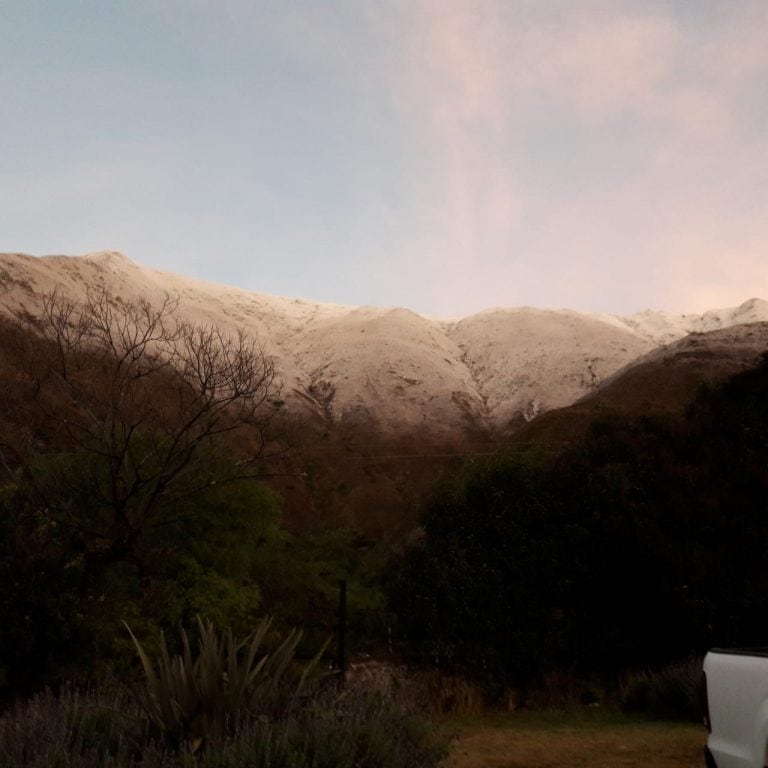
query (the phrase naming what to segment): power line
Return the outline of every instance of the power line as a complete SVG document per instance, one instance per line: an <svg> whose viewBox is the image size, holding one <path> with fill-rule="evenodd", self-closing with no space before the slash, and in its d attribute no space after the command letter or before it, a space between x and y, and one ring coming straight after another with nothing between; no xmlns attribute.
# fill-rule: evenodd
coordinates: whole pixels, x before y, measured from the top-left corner
<svg viewBox="0 0 768 768"><path fill-rule="evenodd" d="M495 451L484 451L441 453L395 454L375 454L369 455L341 453L325 453L321 455L324 459L362 460L419 459L442 458L492 457L498 456L504 452L521 452L533 447L543 450L554 452L559 447L571 444L567 441L552 441L545 444L539 443L534 446L530 445L517 446L508 444L500 447Z"/></svg>

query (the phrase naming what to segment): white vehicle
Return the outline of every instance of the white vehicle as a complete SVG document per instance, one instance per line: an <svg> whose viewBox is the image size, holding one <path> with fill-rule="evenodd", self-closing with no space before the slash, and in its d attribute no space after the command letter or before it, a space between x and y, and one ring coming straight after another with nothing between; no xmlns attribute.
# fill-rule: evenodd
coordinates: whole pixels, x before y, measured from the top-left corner
<svg viewBox="0 0 768 768"><path fill-rule="evenodd" d="M745 649L714 649L707 654L704 663L704 715L709 734L705 755L707 768L764 768L768 763L768 648Z"/></svg>

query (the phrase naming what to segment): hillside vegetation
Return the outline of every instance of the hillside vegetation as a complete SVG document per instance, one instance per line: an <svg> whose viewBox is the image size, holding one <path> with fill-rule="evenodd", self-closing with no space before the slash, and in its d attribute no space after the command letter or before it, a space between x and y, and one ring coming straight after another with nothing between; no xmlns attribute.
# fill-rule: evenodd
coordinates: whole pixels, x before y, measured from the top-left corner
<svg viewBox="0 0 768 768"><path fill-rule="evenodd" d="M609 415L594 422L584 438L555 455L534 453L472 464L438 493L424 515L424 539L405 556L391 586L392 604L402 624L406 652L479 679L491 690L537 688L555 670L585 679L614 680L625 670L664 666L717 645L751 645L765 642L764 616L768 606L768 582L761 564L768 542L765 520L768 483L768 355L758 365L718 386L702 388L683 414L640 417Z"/></svg>
<svg viewBox="0 0 768 768"><path fill-rule="evenodd" d="M0 687L8 695L33 690L71 676L97 674L130 657L130 641L120 622L128 621L139 634L152 636L164 629L172 638L198 614L244 631L265 613L274 614L280 626L307 625L309 647L325 641L333 626L338 579L347 577L356 620L365 625L369 611L381 611L381 594L356 575L361 562L355 532L339 526L315 526L298 537L281 523L281 500L262 480L273 471L282 474L282 446L270 437L274 372L270 361L246 335L226 336L215 328L193 325L179 319L172 299L156 308L142 302L127 304L99 291L82 304L49 294L39 316L0 321L0 582Z"/></svg>
<svg viewBox="0 0 768 768"><path fill-rule="evenodd" d="M726 332L745 344L721 342L728 353L710 355L704 337L681 342L619 376L589 401L573 405L582 427L557 433L569 410L531 423L524 439L507 452L413 433L391 436L286 411L275 384L274 362L252 337L184 320L173 296L157 306L92 290L82 302L48 293L39 312L0 320L0 662L0 690L8 702L49 685L129 671L134 649L122 621L151 646L163 631L171 643L200 616L245 634L266 614L274 615L276 633L298 625L306 628L298 654L311 653L334 633L339 580L349 584L349 650L391 655L477 686L486 703L536 704L542 691L560 687L583 704L608 697L642 709L656 680L672 681L672 711L686 694L687 679L674 671L644 678L633 673L670 668L716 644L761 644L768 601L768 580L759 574L768 534L763 523L768 487L768 357L744 366L766 331L762 323ZM650 407L654 388L674 394ZM534 440L536 422L551 431Z"/></svg>

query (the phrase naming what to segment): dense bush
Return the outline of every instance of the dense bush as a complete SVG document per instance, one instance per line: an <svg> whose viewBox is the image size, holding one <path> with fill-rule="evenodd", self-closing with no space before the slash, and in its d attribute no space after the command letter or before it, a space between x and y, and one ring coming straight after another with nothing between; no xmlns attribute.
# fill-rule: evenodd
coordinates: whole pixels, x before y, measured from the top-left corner
<svg viewBox="0 0 768 768"><path fill-rule="evenodd" d="M429 509L424 521L425 536L392 574L389 587L392 606L399 618L403 652L452 672L469 674L500 693L512 682L523 685L533 684L559 661L564 653L564 611L570 600L568 570L572 566L571 548L578 540L580 530L553 508L553 495L534 468L515 462L498 461L469 472L443 491Z"/></svg>
<svg viewBox="0 0 768 768"><path fill-rule="evenodd" d="M701 710L702 658L692 658L685 661L656 670L646 671L628 675L621 687L620 698L622 707L631 712L638 712L662 719L681 719L699 723L703 714Z"/></svg>
<svg viewBox="0 0 768 768"><path fill-rule="evenodd" d="M237 485L217 487L176 509L177 518L138 541L130 558L94 566L90 555L74 542L67 527L54 524L20 487L0 489L0 667L0 693L27 694L46 684L53 685L69 677L98 674L106 667L124 664L134 651L120 621L127 620L143 637L163 629L175 637L180 624L190 623L198 613L242 631L263 614L258 568L266 550L274 547L279 536L276 525L277 501L255 482L249 481ZM96 502L80 507L82 517L100 515Z"/></svg>

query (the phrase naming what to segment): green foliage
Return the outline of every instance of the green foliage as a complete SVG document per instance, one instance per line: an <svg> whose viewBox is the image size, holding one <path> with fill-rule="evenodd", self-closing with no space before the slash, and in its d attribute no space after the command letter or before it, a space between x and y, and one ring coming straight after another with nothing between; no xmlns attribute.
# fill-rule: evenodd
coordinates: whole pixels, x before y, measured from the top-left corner
<svg viewBox="0 0 768 768"><path fill-rule="evenodd" d="M702 658L692 658L685 661L656 670L630 674L621 686L620 697L622 707L627 711L642 713L660 719L679 719L700 722L702 717L701 704L701 690Z"/></svg>
<svg viewBox="0 0 768 768"><path fill-rule="evenodd" d="M0 597L0 658L6 666L6 694L25 692L74 674L83 675L119 659L130 648L118 629L122 618L144 633L170 629L200 612L237 627L249 626L259 614L260 590L253 577L254 562L277 531L277 500L255 481L270 410L264 403L273 393L273 365L254 341L242 334L230 338L212 327L196 327L175 317L179 297L167 297L156 306L143 299L130 303L97 289L79 303L54 294L42 297L42 312L36 319L0 321L0 535L2 595L14 591L24 597Z"/></svg>
<svg viewBox="0 0 768 768"><path fill-rule="evenodd" d="M325 647L306 665L298 676L290 676L297 646L301 638L301 631L293 630L269 653L263 648L271 627L271 619L263 619L250 637L240 640L233 635L231 628L218 632L212 622L198 619L199 641L198 651L194 653L186 631L181 632L183 653L171 656L163 634L160 639L160 654L155 663L130 630L145 676L144 685L134 689L139 704L160 735L174 744L190 743L197 746L202 741L219 740L237 723L258 714L273 711L277 704L288 706L302 693L308 676L314 673Z"/></svg>
<svg viewBox="0 0 768 768"><path fill-rule="evenodd" d="M5 589L0 590L0 658L5 666L5 686L16 692L28 692L76 673L93 672L113 664L122 664L131 656L131 643L119 630L125 619L142 635L156 635L162 628L171 635L200 613L242 632L262 614L257 564L279 536L276 498L253 481L215 487L168 510L163 525L155 525L134 543L130 554L114 560L104 558L102 549L91 546L39 504L20 480L16 487L6 485L0 497L0 576ZM99 499L91 499L87 508L84 500L77 513L81 522L100 519Z"/></svg>
<svg viewBox="0 0 768 768"><path fill-rule="evenodd" d="M306 626L304 643L310 648L317 647L333 632L338 610L339 581L344 578L348 582L349 639L351 652L375 652L380 650L390 618L380 579L386 562L383 554L386 544L373 545L348 528L327 528L299 535L283 531L262 550L252 572L253 579L260 587L262 612L272 615L281 626Z"/></svg>
<svg viewBox="0 0 768 768"><path fill-rule="evenodd" d="M0 577L6 588L0 591L0 695L28 693L73 675L99 674L111 668L124 669L133 655L131 640L120 630L123 619L129 623L138 636L157 638L162 629L170 640L178 639L178 626L191 625L200 614L220 625L230 625L236 634L245 634L263 614L273 615L277 627L308 626L299 651L318 648L333 631L337 608L339 579L348 579L350 651L380 649L389 617L378 580L383 554L348 529L322 530L299 537L280 527L278 497L254 481L219 485L165 509L145 535L133 542L130 554L113 560L105 557L95 539L86 539L39 501L21 478L0 488ZM83 498L67 513L70 524L76 517L79 528L99 524L103 514L99 500Z"/></svg>

